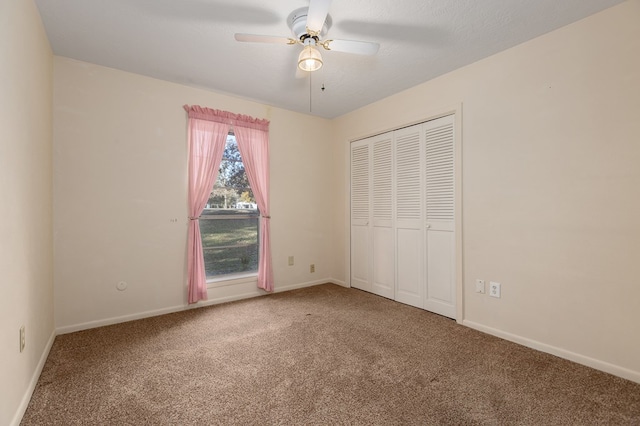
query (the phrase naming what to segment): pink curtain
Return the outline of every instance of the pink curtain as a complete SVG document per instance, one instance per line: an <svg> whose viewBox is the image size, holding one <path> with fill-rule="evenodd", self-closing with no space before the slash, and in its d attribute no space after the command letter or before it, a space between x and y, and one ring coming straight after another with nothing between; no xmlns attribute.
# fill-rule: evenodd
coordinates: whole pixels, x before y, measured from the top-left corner
<svg viewBox="0 0 640 426"><path fill-rule="evenodd" d="M207 299L207 287L203 251L199 223L199 218L207 202L218 173L219 166L223 155L230 124L201 119L186 106L185 107L189 114L188 127L188 149L189 153L188 162L189 166L188 175L188 201L189 219L187 260L188 264L188 302L193 303Z"/></svg>
<svg viewBox="0 0 640 426"><path fill-rule="evenodd" d="M188 266L189 304L207 298L206 274L198 218L205 206L216 178L226 143L226 139L230 126L234 126L234 131L247 176L261 213L258 278L258 287L268 291L273 291L273 274L270 244L269 172L269 156L268 137L269 121L229 112L194 106L185 105L184 109L188 112L189 120L189 213L190 217L188 247Z"/></svg>
<svg viewBox="0 0 640 426"><path fill-rule="evenodd" d="M258 287L268 291L273 291L273 274L270 243L270 216L269 193L269 157L268 124L257 123L253 122L247 123L238 122L234 127L234 132L240 153L242 157L248 179L261 214L260 225L259 263L258 274Z"/></svg>

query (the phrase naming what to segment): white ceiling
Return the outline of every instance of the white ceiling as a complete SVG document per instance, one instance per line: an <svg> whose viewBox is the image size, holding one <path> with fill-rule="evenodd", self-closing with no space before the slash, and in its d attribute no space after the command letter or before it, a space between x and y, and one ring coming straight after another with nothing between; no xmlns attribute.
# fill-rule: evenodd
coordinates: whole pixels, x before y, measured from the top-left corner
<svg viewBox="0 0 640 426"><path fill-rule="evenodd" d="M295 9L308 6L308 0L225 0L35 0L55 54L169 81L212 90L307 114L333 118L578 20L619 3L624 0L333 0L329 12L333 22L327 38L379 42L380 49L377 55L370 57L322 50L324 65L320 70L302 78L296 78L296 62L301 46L241 43L234 40L235 32L290 37L291 33L286 22L288 15Z"/></svg>

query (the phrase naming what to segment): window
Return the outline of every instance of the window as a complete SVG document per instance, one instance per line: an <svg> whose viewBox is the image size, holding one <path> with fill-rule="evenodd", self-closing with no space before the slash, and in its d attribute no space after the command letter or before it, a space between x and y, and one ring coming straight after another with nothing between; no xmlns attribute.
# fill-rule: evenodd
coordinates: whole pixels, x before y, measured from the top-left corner
<svg viewBox="0 0 640 426"><path fill-rule="evenodd" d="M207 279L216 279L226 275L249 274L257 274L258 266L258 238L259 214L253 192L250 187L235 137L230 133L227 138L226 144L217 179L213 187L207 204L201 215L199 220Z"/></svg>

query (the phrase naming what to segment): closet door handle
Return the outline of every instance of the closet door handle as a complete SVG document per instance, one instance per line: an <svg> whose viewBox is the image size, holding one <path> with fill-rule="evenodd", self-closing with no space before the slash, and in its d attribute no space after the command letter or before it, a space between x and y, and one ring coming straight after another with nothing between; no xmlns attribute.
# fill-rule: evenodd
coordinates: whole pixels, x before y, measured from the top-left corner
<svg viewBox="0 0 640 426"><path fill-rule="evenodd" d="M426 224L426 228L428 229L432 226L430 224Z"/></svg>

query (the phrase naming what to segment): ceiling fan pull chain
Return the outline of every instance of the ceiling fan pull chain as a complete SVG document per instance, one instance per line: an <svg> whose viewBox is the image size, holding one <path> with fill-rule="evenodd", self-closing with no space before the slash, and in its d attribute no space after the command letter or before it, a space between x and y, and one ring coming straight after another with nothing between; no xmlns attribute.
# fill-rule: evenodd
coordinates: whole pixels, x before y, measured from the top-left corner
<svg viewBox="0 0 640 426"><path fill-rule="evenodd" d="M311 114L312 110L312 73L309 73L309 111Z"/></svg>

